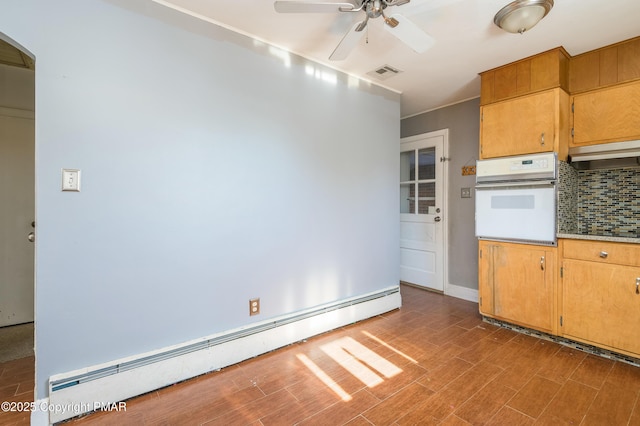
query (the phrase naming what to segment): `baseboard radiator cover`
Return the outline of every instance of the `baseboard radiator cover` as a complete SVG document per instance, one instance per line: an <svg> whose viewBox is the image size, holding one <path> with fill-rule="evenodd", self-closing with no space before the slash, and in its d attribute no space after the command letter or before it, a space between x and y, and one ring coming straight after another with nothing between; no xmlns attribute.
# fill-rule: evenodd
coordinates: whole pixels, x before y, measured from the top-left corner
<svg viewBox="0 0 640 426"><path fill-rule="evenodd" d="M66 373L51 376L49 380L49 406L62 408L49 411L49 420L51 424L93 411L96 404L106 405L115 403L191 378L220 369L322 333L388 312L401 306L400 286L392 286L380 291L291 314L160 350Z"/></svg>

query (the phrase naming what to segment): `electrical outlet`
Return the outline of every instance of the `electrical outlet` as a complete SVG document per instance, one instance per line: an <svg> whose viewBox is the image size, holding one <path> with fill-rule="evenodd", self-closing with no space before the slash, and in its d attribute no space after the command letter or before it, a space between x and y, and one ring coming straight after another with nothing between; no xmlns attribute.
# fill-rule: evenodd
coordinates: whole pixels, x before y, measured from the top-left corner
<svg viewBox="0 0 640 426"><path fill-rule="evenodd" d="M249 303L250 311L250 316L257 315L260 313L260 301L259 297L254 299L250 299Z"/></svg>
<svg viewBox="0 0 640 426"><path fill-rule="evenodd" d="M471 198L471 188L469 187L463 187L465 188L461 188L461 198Z"/></svg>

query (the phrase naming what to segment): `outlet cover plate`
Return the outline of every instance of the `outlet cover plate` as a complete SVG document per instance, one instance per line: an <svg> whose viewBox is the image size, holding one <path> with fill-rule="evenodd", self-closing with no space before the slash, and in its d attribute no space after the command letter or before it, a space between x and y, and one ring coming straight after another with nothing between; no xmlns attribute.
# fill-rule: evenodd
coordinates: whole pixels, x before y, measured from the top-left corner
<svg viewBox="0 0 640 426"><path fill-rule="evenodd" d="M259 297L254 299L250 299L249 304L250 312L250 316L257 315L260 313L260 301Z"/></svg>

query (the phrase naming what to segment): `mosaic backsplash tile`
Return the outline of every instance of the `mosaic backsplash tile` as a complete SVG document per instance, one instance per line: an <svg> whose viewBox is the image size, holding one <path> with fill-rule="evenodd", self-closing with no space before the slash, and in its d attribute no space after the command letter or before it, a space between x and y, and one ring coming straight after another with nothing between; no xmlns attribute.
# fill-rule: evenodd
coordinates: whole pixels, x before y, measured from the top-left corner
<svg viewBox="0 0 640 426"><path fill-rule="evenodd" d="M558 233L574 234L578 233L578 186L579 182L578 173L571 165L564 161L559 161L558 170L558 190L557 209L558 213L557 230Z"/></svg>
<svg viewBox="0 0 640 426"><path fill-rule="evenodd" d="M640 238L640 168L627 168L587 170L576 171L577 175L577 233L582 234ZM558 190L563 193L562 197L572 198L569 193ZM565 203L570 205L570 199ZM560 171L565 167L559 166ZM567 175L572 171L566 170ZM568 192L574 192L570 188Z"/></svg>

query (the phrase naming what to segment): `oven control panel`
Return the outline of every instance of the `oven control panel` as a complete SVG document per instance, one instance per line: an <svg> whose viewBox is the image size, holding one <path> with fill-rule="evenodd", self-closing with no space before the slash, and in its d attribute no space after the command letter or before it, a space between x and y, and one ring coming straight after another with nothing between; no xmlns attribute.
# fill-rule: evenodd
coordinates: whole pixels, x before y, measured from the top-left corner
<svg viewBox="0 0 640 426"><path fill-rule="evenodd" d="M530 170L548 170L549 162L547 158L542 158L540 159L531 159L515 160L511 160L510 169L511 171Z"/></svg>
<svg viewBox="0 0 640 426"><path fill-rule="evenodd" d="M477 161L476 174L478 183L492 181L517 181L535 179L555 179L557 158L555 153L545 153L541 154L537 154L496 158Z"/></svg>

